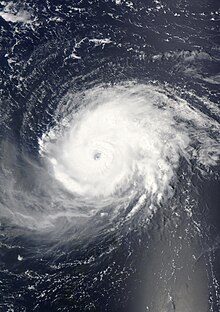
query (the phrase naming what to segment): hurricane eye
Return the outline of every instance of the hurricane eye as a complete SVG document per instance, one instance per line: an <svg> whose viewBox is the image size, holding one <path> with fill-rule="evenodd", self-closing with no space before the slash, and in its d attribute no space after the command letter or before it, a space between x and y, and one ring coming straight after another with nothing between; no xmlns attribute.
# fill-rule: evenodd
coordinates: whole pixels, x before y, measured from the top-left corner
<svg viewBox="0 0 220 312"><path fill-rule="evenodd" d="M100 159L101 157L101 152L95 152L93 156L94 160L96 161Z"/></svg>

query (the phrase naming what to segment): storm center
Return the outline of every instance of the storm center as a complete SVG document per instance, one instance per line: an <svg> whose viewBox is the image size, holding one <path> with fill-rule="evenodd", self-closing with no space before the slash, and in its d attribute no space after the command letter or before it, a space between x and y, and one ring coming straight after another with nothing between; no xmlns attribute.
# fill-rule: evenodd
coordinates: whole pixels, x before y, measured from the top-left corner
<svg viewBox="0 0 220 312"><path fill-rule="evenodd" d="M95 161L96 160L99 160L101 157L101 152L95 152L93 157Z"/></svg>

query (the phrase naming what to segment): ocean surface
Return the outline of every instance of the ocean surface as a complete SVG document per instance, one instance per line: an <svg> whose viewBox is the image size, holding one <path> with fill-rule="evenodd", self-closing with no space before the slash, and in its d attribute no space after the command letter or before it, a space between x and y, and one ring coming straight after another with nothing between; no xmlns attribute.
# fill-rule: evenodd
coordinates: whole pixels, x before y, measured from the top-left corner
<svg viewBox="0 0 220 312"><path fill-rule="evenodd" d="M0 311L7 312L50 312L63 311L86 312L220 312L220 164L220 6L218 0L135 0L131 1L121 0L38 0L13 1L0 1Z"/></svg>

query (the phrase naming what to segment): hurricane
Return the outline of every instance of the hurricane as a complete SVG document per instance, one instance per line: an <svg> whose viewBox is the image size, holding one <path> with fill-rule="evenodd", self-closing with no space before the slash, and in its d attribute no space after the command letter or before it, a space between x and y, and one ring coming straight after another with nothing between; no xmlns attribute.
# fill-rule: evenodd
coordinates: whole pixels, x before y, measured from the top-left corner
<svg viewBox="0 0 220 312"><path fill-rule="evenodd" d="M25 161L36 170L36 165L41 173L35 177L36 192L29 197L26 193L22 194L22 188L12 186L8 188L8 197L15 191L23 197L28 206L17 209L17 201L12 200L7 210L1 210L17 224L22 224L28 227L55 227L54 222L62 217L74 215L85 217L90 217L110 205L127 207L132 199L139 200L145 203L147 212L156 209L157 205L171 197L174 193L178 169L181 163L185 161L189 167L193 161L195 167L203 173L219 163L219 144L218 140L219 126L215 119L208 117L198 110L191 107L189 103L178 96L172 88L165 88L151 84L140 84L132 82L107 87L102 85L74 94L70 90L60 102L54 115L54 124L38 138L40 164L35 164L25 156ZM46 207L29 209L29 203L36 201L41 192L45 194L45 199L52 202ZM211 129L209 133L205 130L208 124ZM62 209L58 204L62 202Z"/></svg>
<svg viewBox="0 0 220 312"><path fill-rule="evenodd" d="M204 132L204 126L212 124L215 131L219 131L218 124L198 111L194 111L187 102L178 97L171 99L168 92L172 91L149 85L130 83L125 85L107 86L100 86L79 94L68 94L65 105L61 104L56 113L58 120L56 125L42 136L40 140L40 153L52 167L52 175L62 186L77 198L91 203L99 198L100 204L109 201L113 203L121 198L125 200L125 196L135 196L139 193L144 193L150 200L159 202L172 191L172 183L175 183L175 176L181 157L189 161L194 158L198 163L198 167L202 165L216 164L218 160L218 142L208 134ZM199 152L193 150L192 146L197 140L199 147Z"/></svg>
<svg viewBox="0 0 220 312"><path fill-rule="evenodd" d="M219 260L219 195L220 159L219 52L218 31L219 9L216 2L182 1L175 3L168 1L87 1L26 1L0 1L0 26L1 30L0 51L0 292L0 311L73 312L186 312L217 312L220 308Z"/></svg>

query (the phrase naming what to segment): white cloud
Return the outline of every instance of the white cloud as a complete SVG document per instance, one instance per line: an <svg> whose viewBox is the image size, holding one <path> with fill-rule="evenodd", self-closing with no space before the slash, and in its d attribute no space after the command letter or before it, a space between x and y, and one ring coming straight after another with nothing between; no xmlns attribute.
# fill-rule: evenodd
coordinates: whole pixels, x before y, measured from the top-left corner
<svg viewBox="0 0 220 312"><path fill-rule="evenodd" d="M3 11L0 12L0 15L5 21L15 23L30 23L31 21L31 16L29 12L23 9L17 10L15 5L14 3L10 1L4 8ZM6 4L3 2L1 2L1 4Z"/></svg>

